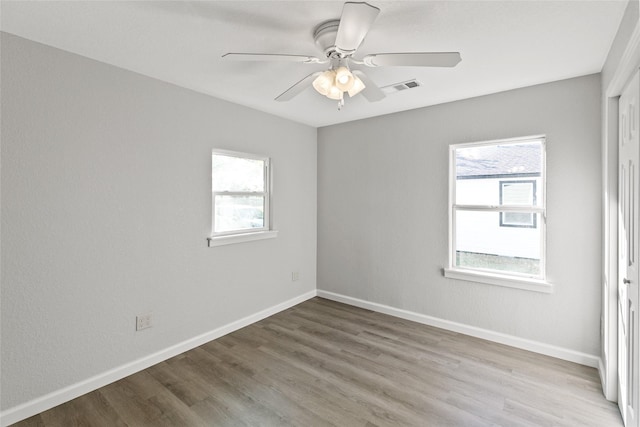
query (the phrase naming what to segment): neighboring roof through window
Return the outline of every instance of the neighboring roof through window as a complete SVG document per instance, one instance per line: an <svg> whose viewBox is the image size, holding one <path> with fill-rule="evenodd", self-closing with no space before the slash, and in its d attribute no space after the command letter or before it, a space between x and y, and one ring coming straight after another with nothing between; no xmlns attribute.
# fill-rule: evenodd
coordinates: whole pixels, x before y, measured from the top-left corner
<svg viewBox="0 0 640 427"><path fill-rule="evenodd" d="M480 146L476 148L467 148L460 150L456 150L456 179L473 179L520 176L539 176L541 172L541 162L540 149L537 144L511 144L487 146ZM481 154L481 159L474 157L475 151Z"/></svg>

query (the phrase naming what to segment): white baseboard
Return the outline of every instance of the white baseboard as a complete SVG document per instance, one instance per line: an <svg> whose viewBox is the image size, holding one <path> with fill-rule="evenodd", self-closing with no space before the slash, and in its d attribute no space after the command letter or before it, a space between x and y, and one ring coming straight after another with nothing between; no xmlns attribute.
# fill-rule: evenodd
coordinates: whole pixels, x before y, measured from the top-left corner
<svg viewBox="0 0 640 427"><path fill-rule="evenodd" d="M331 300L366 309L413 321L427 325L499 343L568 361L596 368L599 366L599 357L568 349L522 338L472 326L434 317L363 300L323 290L317 290L317 296Z"/></svg>
<svg viewBox="0 0 640 427"><path fill-rule="evenodd" d="M256 313L177 344L170 347L82 381L33 400L9 409L0 413L0 425L4 427L37 414L135 373L213 340L261 320L272 315L289 308L316 296L316 289Z"/></svg>

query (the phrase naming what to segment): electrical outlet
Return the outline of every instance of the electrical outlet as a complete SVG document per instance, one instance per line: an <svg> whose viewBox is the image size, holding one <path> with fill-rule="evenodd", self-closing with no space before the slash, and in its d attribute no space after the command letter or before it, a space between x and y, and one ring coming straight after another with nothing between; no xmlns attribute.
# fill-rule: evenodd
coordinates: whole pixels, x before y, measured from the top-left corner
<svg viewBox="0 0 640 427"><path fill-rule="evenodd" d="M152 317L151 313L148 313L148 314L136 316L136 331L138 331L152 327Z"/></svg>
<svg viewBox="0 0 640 427"><path fill-rule="evenodd" d="M291 279L293 281L298 281L299 279L299 270L298 272L297 270L292 272Z"/></svg>

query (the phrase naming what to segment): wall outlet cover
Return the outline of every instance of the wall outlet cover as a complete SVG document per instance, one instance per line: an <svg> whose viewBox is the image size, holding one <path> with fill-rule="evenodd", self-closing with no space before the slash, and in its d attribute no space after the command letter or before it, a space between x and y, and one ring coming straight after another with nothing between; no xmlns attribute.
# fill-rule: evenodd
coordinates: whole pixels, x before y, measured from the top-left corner
<svg viewBox="0 0 640 427"><path fill-rule="evenodd" d="M149 314L140 315L136 316L136 331L138 331L152 327L152 317L151 313L147 313Z"/></svg>

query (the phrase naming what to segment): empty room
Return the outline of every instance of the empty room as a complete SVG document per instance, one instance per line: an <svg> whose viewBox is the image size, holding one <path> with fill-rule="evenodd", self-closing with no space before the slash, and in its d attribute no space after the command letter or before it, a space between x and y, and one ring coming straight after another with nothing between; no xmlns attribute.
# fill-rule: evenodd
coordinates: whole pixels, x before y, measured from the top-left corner
<svg viewBox="0 0 640 427"><path fill-rule="evenodd" d="M640 242L640 0L351 1L0 1L0 426L547 426L640 427L639 271Z"/></svg>

